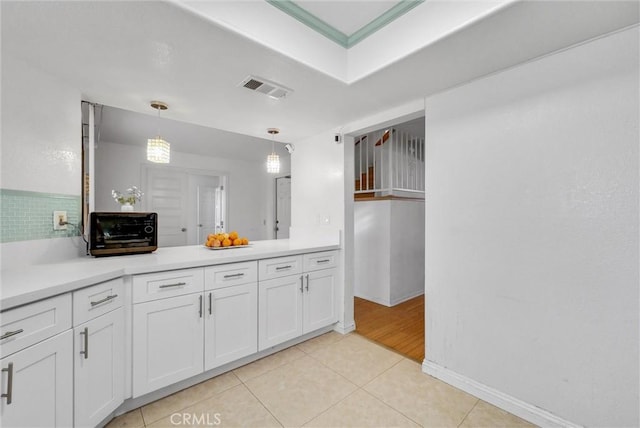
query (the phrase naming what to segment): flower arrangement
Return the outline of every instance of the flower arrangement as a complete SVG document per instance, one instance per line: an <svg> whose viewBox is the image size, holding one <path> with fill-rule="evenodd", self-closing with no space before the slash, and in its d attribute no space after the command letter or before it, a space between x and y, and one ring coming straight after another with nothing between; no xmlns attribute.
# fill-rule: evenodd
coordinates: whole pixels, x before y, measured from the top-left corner
<svg viewBox="0 0 640 428"><path fill-rule="evenodd" d="M116 190L112 190L112 196L114 200L122 205L127 204L133 205L142 199L143 194L136 186L132 186L132 187L126 190L126 194L123 194Z"/></svg>

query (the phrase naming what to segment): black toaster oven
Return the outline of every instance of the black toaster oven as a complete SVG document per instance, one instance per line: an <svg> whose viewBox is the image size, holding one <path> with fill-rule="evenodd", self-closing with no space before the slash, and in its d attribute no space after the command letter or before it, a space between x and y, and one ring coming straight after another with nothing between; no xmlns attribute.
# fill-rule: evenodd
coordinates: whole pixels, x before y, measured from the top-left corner
<svg viewBox="0 0 640 428"><path fill-rule="evenodd" d="M90 217L90 254L94 256L105 256L147 253L157 250L157 213L133 212L91 212Z"/></svg>

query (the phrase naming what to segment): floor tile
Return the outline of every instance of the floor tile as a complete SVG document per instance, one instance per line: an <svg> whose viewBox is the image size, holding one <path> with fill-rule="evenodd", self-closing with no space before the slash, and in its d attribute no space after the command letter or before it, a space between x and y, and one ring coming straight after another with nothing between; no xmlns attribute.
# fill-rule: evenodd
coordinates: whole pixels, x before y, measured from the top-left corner
<svg viewBox="0 0 640 428"><path fill-rule="evenodd" d="M309 427L408 427L420 427L418 425L400 413L385 404L368 393L360 389L355 392L314 419L304 426Z"/></svg>
<svg viewBox="0 0 640 428"><path fill-rule="evenodd" d="M213 426L220 427L281 427L281 425L273 416L244 385L241 384L232 388L165 417L146 427L152 428L171 427L209 427Z"/></svg>
<svg viewBox="0 0 640 428"><path fill-rule="evenodd" d="M140 409L136 409L115 418L105 426L108 428L140 428L145 426L141 411Z"/></svg>
<svg viewBox="0 0 640 428"><path fill-rule="evenodd" d="M294 346L246 365L234 370L234 372L240 380L244 382L252 378L256 377L296 359L303 357L305 354Z"/></svg>
<svg viewBox="0 0 640 428"><path fill-rule="evenodd" d="M334 343L352 335L350 334L343 335L334 331L332 331L322 335L306 341L299 344L296 347L306 353L311 353L316 351L330 344Z"/></svg>
<svg viewBox="0 0 640 428"><path fill-rule="evenodd" d="M529 428L536 426L520 418L479 399L476 405L464 420L460 427L469 428Z"/></svg>
<svg viewBox="0 0 640 428"><path fill-rule="evenodd" d="M301 426L344 398L357 389L355 385L309 356L305 356L248 381L245 384L251 391L284 426Z"/></svg>
<svg viewBox="0 0 640 428"><path fill-rule="evenodd" d="M147 425L164 417L228 389L241 383L239 379L232 372L228 372L161 399L142 407L142 414Z"/></svg>
<svg viewBox="0 0 640 428"><path fill-rule="evenodd" d="M359 386L364 385L403 359L401 355L386 349L356 334L354 334L341 340L326 346L310 354L310 356L316 359L335 371L341 374L349 380Z"/></svg>
<svg viewBox="0 0 640 428"><path fill-rule="evenodd" d="M479 399L421 372L421 364L405 359L375 379L364 387L365 390L424 427L457 427L474 406Z"/></svg>

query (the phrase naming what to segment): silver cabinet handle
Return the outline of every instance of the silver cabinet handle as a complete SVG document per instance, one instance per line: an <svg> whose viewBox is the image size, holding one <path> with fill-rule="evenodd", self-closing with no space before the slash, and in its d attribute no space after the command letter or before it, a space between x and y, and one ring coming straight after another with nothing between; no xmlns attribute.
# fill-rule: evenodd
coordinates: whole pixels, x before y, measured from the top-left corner
<svg viewBox="0 0 640 428"><path fill-rule="evenodd" d="M203 297L201 294L199 297L199 317L202 318L203 314Z"/></svg>
<svg viewBox="0 0 640 428"><path fill-rule="evenodd" d="M282 266L276 267L276 271L281 270L293 268L292 267L291 265L286 265L288 266Z"/></svg>
<svg viewBox="0 0 640 428"><path fill-rule="evenodd" d="M1 398L6 398L6 401L7 405L11 404L12 402L13 377L13 364L14 363L10 362L7 368L2 368L1 372L8 372L7 388L7 392L3 394L0 395Z"/></svg>
<svg viewBox="0 0 640 428"><path fill-rule="evenodd" d="M88 359L89 351L89 336L88 327L85 327L83 331L80 332L80 335L84 335L84 349L79 352L84 355L84 359Z"/></svg>
<svg viewBox="0 0 640 428"><path fill-rule="evenodd" d="M23 332L24 330L22 329L18 329L20 330L13 331L9 331L0 336L0 340L1 340L14 336Z"/></svg>
<svg viewBox="0 0 640 428"><path fill-rule="evenodd" d="M179 283L168 284L164 284L159 286L159 288L168 288L182 286L186 285L186 283L184 282L177 282Z"/></svg>
<svg viewBox="0 0 640 428"><path fill-rule="evenodd" d="M238 273L234 274L224 275L224 279L235 278L244 276L244 273Z"/></svg>
<svg viewBox="0 0 640 428"><path fill-rule="evenodd" d="M325 259L321 260L319 260L315 263L319 264L322 263L327 263L331 261L330 259Z"/></svg>
<svg viewBox="0 0 640 428"><path fill-rule="evenodd" d="M212 315L212 294L210 291L209 296L209 315Z"/></svg>
<svg viewBox="0 0 640 428"><path fill-rule="evenodd" d="M304 292L303 286L304 282L304 277L302 274L300 277L300 291L303 292Z"/></svg>
<svg viewBox="0 0 640 428"><path fill-rule="evenodd" d="M96 306L114 299L118 297L117 293L113 295L110 295L98 301L91 301L90 303L92 307Z"/></svg>
<svg viewBox="0 0 640 428"><path fill-rule="evenodd" d="M306 277L306 282L307 280L306 286L306 290L309 291L309 274L307 274Z"/></svg>

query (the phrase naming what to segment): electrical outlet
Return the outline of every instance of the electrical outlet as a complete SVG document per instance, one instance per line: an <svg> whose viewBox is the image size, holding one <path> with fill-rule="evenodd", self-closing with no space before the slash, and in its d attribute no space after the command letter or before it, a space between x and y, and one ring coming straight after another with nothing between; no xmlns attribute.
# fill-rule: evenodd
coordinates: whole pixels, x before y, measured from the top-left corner
<svg viewBox="0 0 640 428"><path fill-rule="evenodd" d="M67 211L54 211L53 214L53 230L67 230L68 226L67 225Z"/></svg>

